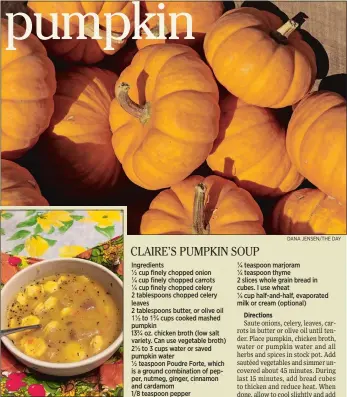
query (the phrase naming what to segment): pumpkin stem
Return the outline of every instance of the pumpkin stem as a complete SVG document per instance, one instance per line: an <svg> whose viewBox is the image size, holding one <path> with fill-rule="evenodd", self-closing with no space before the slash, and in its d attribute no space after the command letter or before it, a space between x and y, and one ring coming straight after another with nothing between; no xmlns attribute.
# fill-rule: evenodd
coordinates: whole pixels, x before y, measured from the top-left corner
<svg viewBox="0 0 347 397"><path fill-rule="evenodd" d="M210 234L210 230L209 225L206 225L205 220L205 205L206 191L207 189L205 184L199 183L195 188L195 192L193 210L193 221L192 234L199 235L206 234Z"/></svg>
<svg viewBox="0 0 347 397"><path fill-rule="evenodd" d="M94 25L94 23L86 23L84 27L84 32L86 36L93 38L95 34ZM124 39L119 39L120 36L121 38L121 33L111 32L111 41L116 44L122 44L126 42L126 40ZM106 39L107 35L107 33L105 29L101 26L99 26L99 34L102 39Z"/></svg>
<svg viewBox="0 0 347 397"><path fill-rule="evenodd" d="M144 124L149 120L150 116L150 109L149 102L141 106L136 103L130 98L128 93L130 89L130 84L123 82L116 85L115 93L117 101L124 110L128 113L134 117L138 118L141 123Z"/></svg>
<svg viewBox="0 0 347 397"><path fill-rule="evenodd" d="M301 12L294 17L294 18L290 19L276 31L272 32L271 33L271 37L275 39L278 43L283 44L287 44L288 42L288 38L290 35L292 33L299 27L303 24L308 17L307 15Z"/></svg>

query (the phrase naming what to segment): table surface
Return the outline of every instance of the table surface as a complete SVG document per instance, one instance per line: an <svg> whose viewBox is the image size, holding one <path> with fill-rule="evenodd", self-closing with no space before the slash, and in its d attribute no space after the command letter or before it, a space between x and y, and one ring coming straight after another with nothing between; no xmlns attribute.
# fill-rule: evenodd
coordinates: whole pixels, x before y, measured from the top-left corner
<svg viewBox="0 0 347 397"><path fill-rule="evenodd" d="M1 287L19 271L40 260L61 257L76 257L92 261L106 267L123 279L123 235L122 211L95 211L23 210L0 211L1 227ZM66 378L59 378L35 373L26 368L15 359L6 349L1 346L1 372L0 395L18 397L44 396L48 397L59 396L111 396L119 397L123 395L123 350L122 346L105 364L89 373L81 376Z"/></svg>

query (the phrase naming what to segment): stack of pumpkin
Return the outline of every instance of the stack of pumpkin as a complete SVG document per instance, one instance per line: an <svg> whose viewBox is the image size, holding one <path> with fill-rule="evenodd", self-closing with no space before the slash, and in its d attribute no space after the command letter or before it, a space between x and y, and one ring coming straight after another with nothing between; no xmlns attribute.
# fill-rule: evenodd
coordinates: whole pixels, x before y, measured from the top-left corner
<svg viewBox="0 0 347 397"><path fill-rule="evenodd" d="M316 78L316 55L296 29L300 25L299 17L285 22L269 12L247 7L225 12L222 1L209 2L165 2L164 13L188 12L193 16L194 40L183 40L185 25L178 25L178 40L138 40L136 52L128 44L117 42L113 57L103 52L104 40L77 40L78 26L71 22L70 31L76 34L72 40L46 40L41 42L33 34L25 40L16 42L17 51L6 51L8 22L2 19L2 205L48 205L32 175L18 164L18 159L29 152L40 161L38 181L46 186L58 187L69 196L105 195L119 184L120 168L131 182L146 190L160 190L141 219L141 234L264 234L262 212L256 200L278 198L272 214L270 234L346 234L346 101L338 94L331 92L310 92ZM133 19L133 5L129 2L89 2L87 11L80 1L58 2L30 2L29 13L42 13L45 18L44 31L48 36L52 29L50 13L73 12L122 12ZM290 106L294 109L286 131L277 119L274 110ZM205 178L193 173L205 161L212 172ZM142 2L144 12L158 12L156 2ZM91 65L101 61L108 56L108 70ZM299 188L305 178L317 188ZM65 61L71 65L58 68L56 59ZM115 19L113 32L123 31ZM23 27L16 26L17 35L23 34ZM156 29L156 21L152 19L151 28ZM119 78L112 69L121 72Z"/></svg>

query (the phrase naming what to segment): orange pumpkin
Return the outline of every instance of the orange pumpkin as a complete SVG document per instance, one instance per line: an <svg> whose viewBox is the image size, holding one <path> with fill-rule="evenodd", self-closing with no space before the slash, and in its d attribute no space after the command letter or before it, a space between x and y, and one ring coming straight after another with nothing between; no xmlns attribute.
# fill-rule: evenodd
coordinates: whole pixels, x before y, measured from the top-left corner
<svg viewBox="0 0 347 397"><path fill-rule="evenodd" d="M148 211L143 215L140 228L140 234L265 234L263 227L263 215L258 205L249 193L232 182L218 176L210 176L205 179L201 176L192 176L157 195L151 203Z"/></svg>
<svg viewBox="0 0 347 397"><path fill-rule="evenodd" d="M134 183L149 190L155 190L168 187L183 180L205 161L212 148L213 142L217 136L220 112L218 104L218 88L209 68L190 47L181 45L158 45L145 47L136 54L130 66L121 73L116 86L116 99L112 103L110 113L110 122L113 135L113 146L117 157L120 161L127 176Z"/></svg>
<svg viewBox="0 0 347 397"><path fill-rule="evenodd" d="M55 72L53 64L47 56L45 48L35 36L31 35L25 40L15 42L16 50L6 50L8 39L8 20L1 19L1 37L2 41L1 56L1 78L2 82L1 97L1 111L2 115L1 126L1 144L2 158L11 159L17 159L28 150L35 145L40 135L48 126L54 108L53 97L56 87ZM19 37L24 34L24 28L15 24L14 35Z"/></svg>
<svg viewBox="0 0 347 397"><path fill-rule="evenodd" d="M224 8L222 1L210 1L206 2L194 1L165 1L161 2L166 7L162 10L158 9L158 2L146 1L144 5L146 13L160 13L164 14L166 24L165 27L165 35L171 34L171 20L170 13L187 13L191 15L192 19L193 39L185 39L187 32L187 23L186 18L182 16L177 18L176 26L177 36L180 39L148 39L146 34L142 34L141 39L138 39L136 43L139 49L143 48L149 45L170 43L171 44L178 43L188 45L192 47L203 41L206 33L214 22L223 14ZM148 26L154 35L159 35L159 17L153 17L148 22Z"/></svg>
<svg viewBox="0 0 347 397"><path fill-rule="evenodd" d="M112 136L108 120L110 106L114 93L114 86L118 76L111 72L92 67L76 67L57 74L57 91L54 98L55 104L55 110L48 130L42 137L38 145L38 155L45 167L40 170L41 177L39 182L59 189L69 196L92 196L110 188L116 183L120 168L112 147L111 140Z"/></svg>
<svg viewBox="0 0 347 397"><path fill-rule="evenodd" d="M268 12L248 7L228 11L214 24L205 37L204 48L206 58L219 82L231 93L248 103L263 107L280 108L291 105L299 101L311 89L316 77L316 67L315 54L309 45L302 39L300 33L293 31L298 25L294 19L288 21L284 26L280 18Z"/></svg>
<svg viewBox="0 0 347 397"><path fill-rule="evenodd" d="M219 135L214 144L213 150L207 159L207 163L212 170L219 175L233 179L240 186L256 196L274 196L283 194L298 187L304 179L292 164L286 151L285 132L280 126L271 110L247 104L233 96L229 95L220 103L221 114Z"/></svg>
<svg viewBox="0 0 347 397"><path fill-rule="evenodd" d="M49 205L46 199L42 195L39 187L36 181L29 171L15 163L4 159L1 159L1 205L6 206L44 206Z"/></svg>
<svg viewBox="0 0 347 397"><path fill-rule="evenodd" d="M52 18L51 13L58 13L59 38L63 37L65 32L64 29L63 13L73 14L74 13L79 13L84 16L89 13L94 13L99 16L100 28L99 33L102 40L91 39L95 34L94 30L93 19L85 18L85 34L89 38L81 40L77 38L79 34L79 21L77 17L71 18L69 26L72 39L51 39L43 41L49 53L55 56L60 57L68 61L90 64L96 63L102 60L106 54L114 54L126 44L126 39L122 40L117 39L124 30L124 23L122 17L112 17L112 30L113 34L112 43L113 50L105 50L106 44L106 31L102 31L106 26L105 13L124 13L132 23L134 16L134 7L132 3L128 1L92 1L88 2L82 1L29 1L28 6L34 23L33 13L41 13L43 18L42 30L45 37L52 35Z"/></svg>
<svg viewBox="0 0 347 397"><path fill-rule="evenodd" d="M326 91L322 91L313 93L305 97L296 107L289 123L286 141L289 155L293 163L297 168L301 174L305 176L308 180L326 194L335 198L341 202L346 204L346 126L347 122L346 117L346 100L338 94Z"/></svg>
<svg viewBox="0 0 347 397"><path fill-rule="evenodd" d="M272 224L273 232L277 234L346 234L346 205L340 203L335 199L328 196L319 190L306 188L292 192L282 197L275 207L272 217Z"/></svg>

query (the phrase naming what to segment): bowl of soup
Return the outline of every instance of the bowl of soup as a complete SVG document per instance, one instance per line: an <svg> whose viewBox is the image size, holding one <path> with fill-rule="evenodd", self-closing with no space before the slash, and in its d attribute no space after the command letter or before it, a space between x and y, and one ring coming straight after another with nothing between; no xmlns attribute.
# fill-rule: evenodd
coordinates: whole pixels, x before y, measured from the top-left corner
<svg viewBox="0 0 347 397"><path fill-rule="evenodd" d="M70 376L85 373L101 365L113 355L123 342L123 285L118 276L105 267L83 259L65 259L44 260L20 271L7 282L1 292L1 329L40 324L40 329L18 332L1 338L2 342L15 357L27 366L42 373L58 376Z"/></svg>

